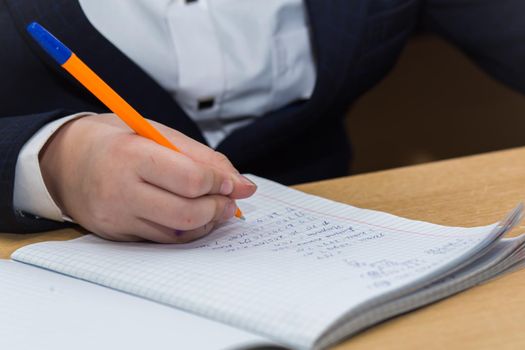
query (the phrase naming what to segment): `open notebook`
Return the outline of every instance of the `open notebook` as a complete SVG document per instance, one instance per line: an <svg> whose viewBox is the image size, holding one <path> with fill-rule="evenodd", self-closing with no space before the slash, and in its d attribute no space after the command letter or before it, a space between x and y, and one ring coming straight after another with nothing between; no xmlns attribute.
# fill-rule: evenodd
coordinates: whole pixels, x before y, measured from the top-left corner
<svg viewBox="0 0 525 350"><path fill-rule="evenodd" d="M110 242L90 235L67 242L50 242L35 244L20 249L11 256L15 260L124 292L121 299L139 296L153 307L171 307L174 313L183 313L232 330L238 328L239 344L233 342L227 346L243 348L238 344L265 345L279 344L293 349L316 349L325 348L377 322L448 296L519 267L524 259L525 236L508 239L501 238L522 216L521 205L498 224L474 228L449 227L405 219L381 212L361 209L303 193L261 178L250 176L260 187L252 198L238 202L248 221L230 220L202 240L182 245ZM119 298L113 297L114 302L106 307L108 313L115 305ZM254 334L253 342L247 342L247 334ZM208 336L204 329L201 336Z"/></svg>

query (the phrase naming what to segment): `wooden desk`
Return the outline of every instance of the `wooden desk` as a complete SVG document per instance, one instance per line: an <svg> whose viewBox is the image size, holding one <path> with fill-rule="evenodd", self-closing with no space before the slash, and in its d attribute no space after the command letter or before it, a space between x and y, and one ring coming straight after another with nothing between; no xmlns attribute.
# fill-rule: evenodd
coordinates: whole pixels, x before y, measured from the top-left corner
<svg viewBox="0 0 525 350"><path fill-rule="evenodd" d="M516 203L525 199L525 147L512 150L357 176L297 186L301 190L358 206L386 211L410 218L424 220L447 225L469 226L489 224L501 219ZM339 345L336 349L495 349L525 349L525 271L520 271L403 316L374 327ZM5 258L19 246L38 241L75 238L81 234L73 230L64 230L56 232L34 235L16 235L0 234L0 257Z"/></svg>

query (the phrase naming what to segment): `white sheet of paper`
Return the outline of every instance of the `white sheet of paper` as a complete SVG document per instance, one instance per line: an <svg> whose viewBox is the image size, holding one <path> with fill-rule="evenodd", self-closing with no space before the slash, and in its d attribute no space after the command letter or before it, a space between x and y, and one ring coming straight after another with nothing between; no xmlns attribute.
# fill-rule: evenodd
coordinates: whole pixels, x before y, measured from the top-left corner
<svg viewBox="0 0 525 350"><path fill-rule="evenodd" d="M88 349L198 349L202 350L239 349L260 345L271 345L271 342L249 333L166 306L90 283L35 267L7 260L0 260L0 343L2 349L75 349L79 350Z"/></svg>
<svg viewBox="0 0 525 350"><path fill-rule="evenodd" d="M449 227L405 219L376 211L361 209L302 193L261 178L251 177L259 186L256 195L238 203L247 218L246 222L232 219L203 240L183 245L165 245L142 243L131 244L111 242L92 236L66 242L46 242L25 247L14 253L13 258L164 303L264 335L295 347L310 348L326 328L352 310L378 297L417 285L452 269L495 238L497 224L474 228Z"/></svg>

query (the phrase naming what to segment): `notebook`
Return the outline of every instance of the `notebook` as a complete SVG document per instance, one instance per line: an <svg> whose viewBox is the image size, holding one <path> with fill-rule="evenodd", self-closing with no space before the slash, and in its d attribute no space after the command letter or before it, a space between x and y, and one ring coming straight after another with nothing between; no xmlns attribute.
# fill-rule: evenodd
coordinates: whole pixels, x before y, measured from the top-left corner
<svg viewBox="0 0 525 350"><path fill-rule="evenodd" d="M272 346L272 342L254 334L140 298L56 273L7 260L0 260L0 336L2 349L70 349L80 350L111 349L141 350L145 349L170 350L176 349L221 350L246 349Z"/></svg>
<svg viewBox="0 0 525 350"><path fill-rule="evenodd" d="M520 267L523 263L525 236L502 238L521 219L523 209L521 204L499 223L474 228L450 227L402 218L386 213L358 208L300 192L259 177L249 176L259 187L254 197L237 202L248 220L229 220L208 236L195 242L179 245L111 242L89 235L70 241L37 243L17 250L12 256L13 260L105 287L109 292L120 291L122 298L138 297L153 307L164 306L176 314L180 312L257 337L249 347L263 339L268 341L260 346L280 345L291 349L324 349L378 322L446 297Z"/></svg>

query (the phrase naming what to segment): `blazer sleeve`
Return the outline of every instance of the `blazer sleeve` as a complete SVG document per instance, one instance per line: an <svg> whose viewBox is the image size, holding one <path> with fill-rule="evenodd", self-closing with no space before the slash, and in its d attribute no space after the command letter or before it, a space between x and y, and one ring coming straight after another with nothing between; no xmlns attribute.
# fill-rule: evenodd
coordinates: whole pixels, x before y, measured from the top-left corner
<svg viewBox="0 0 525 350"><path fill-rule="evenodd" d="M106 110L94 98L76 84L31 40L25 32L25 22L29 21L22 16L23 13L29 13L26 17L36 20L43 20L46 25L60 20L60 14L50 16L48 21L33 14L35 8L42 10L49 9L49 6L39 6L36 1L19 1L9 2L13 6L7 7L8 1L0 0L0 47L2 51L0 55L0 224L0 232L17 233L31 233L67 227L71 224L38 218L29 214L16 211L13 204L16 165L20 151L25 144L37 131L50 122L65 116L88 110L98 113Z"/></svg>
<svg viewBox="0 0 525 350"><path fill-rule="evenodd" d="M45 112L32 114L12 116L4 116L0 117L0 232L19 233L30 233L67 227L70 224L52 221L36 217L26 213L16 211L13 205L13 199L15 172L18 156L21 149L24 145L31 137L35 133L42 127L51 121L71 113L64 110L56 110Z"/></svg>

